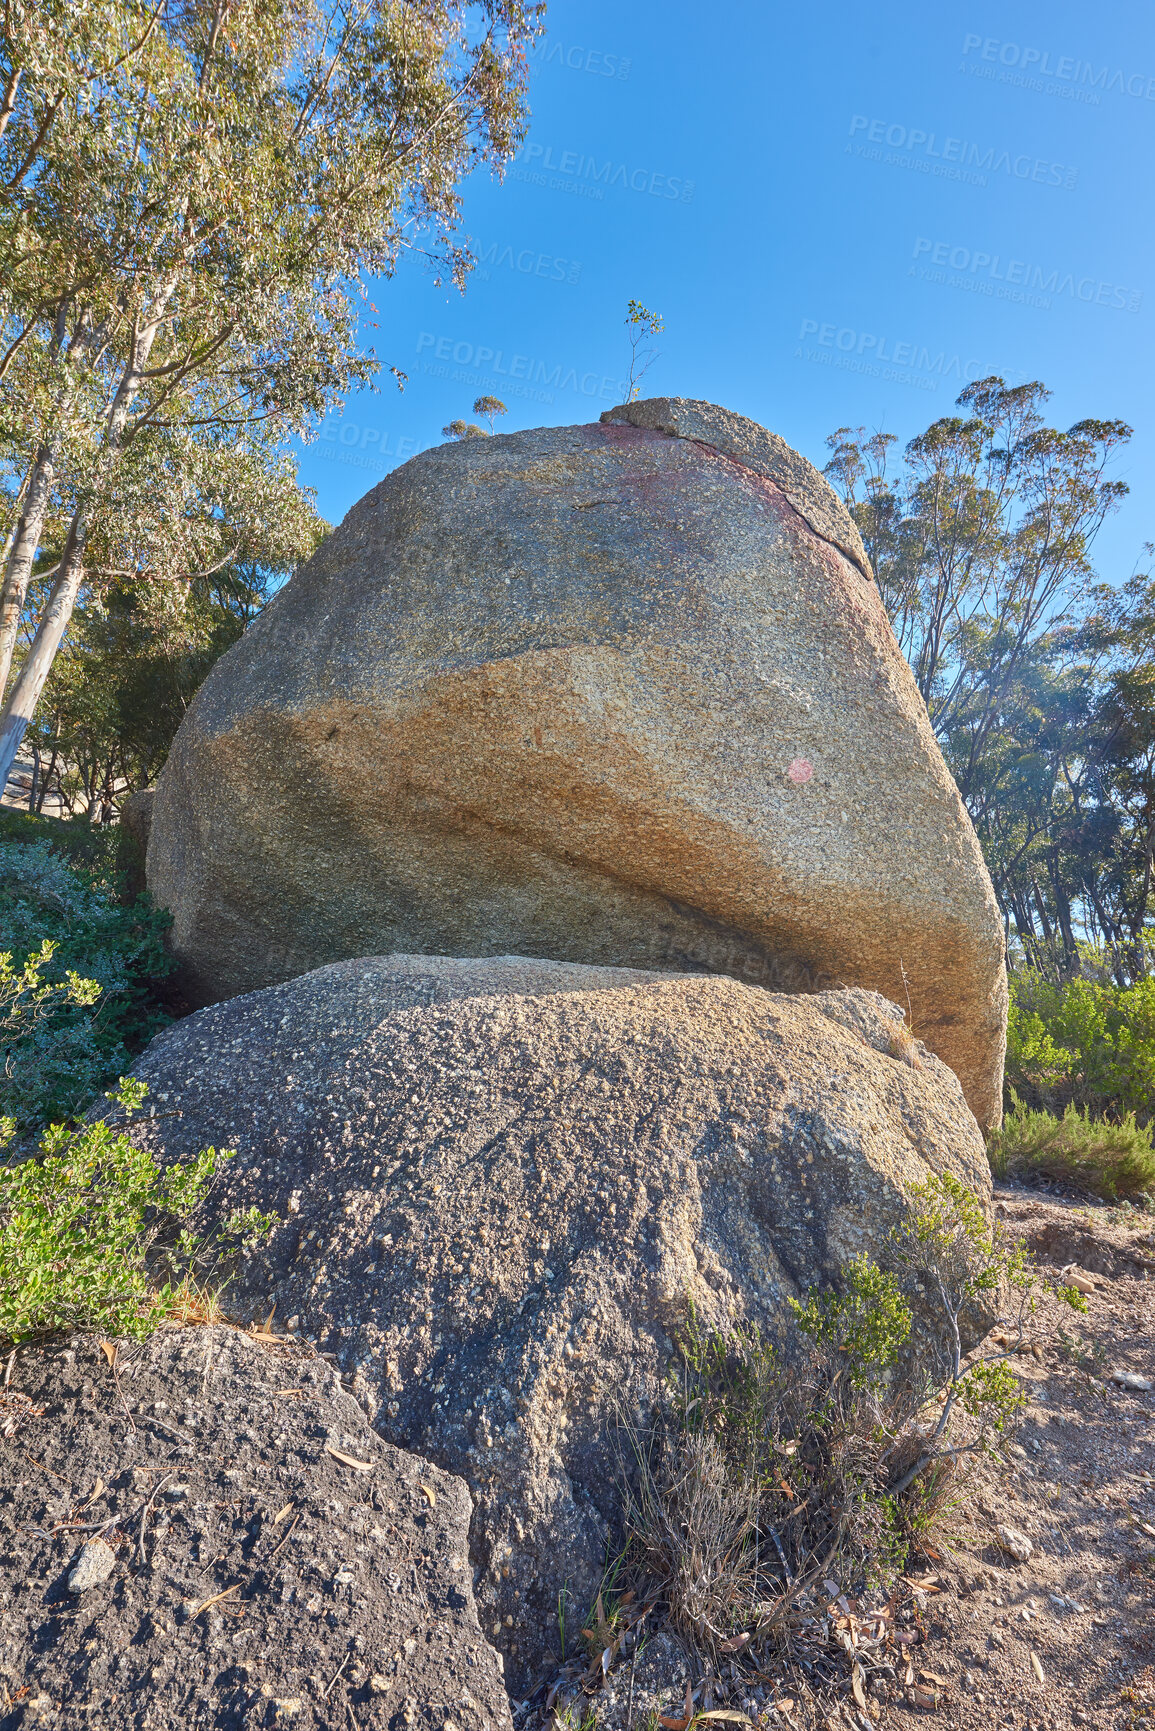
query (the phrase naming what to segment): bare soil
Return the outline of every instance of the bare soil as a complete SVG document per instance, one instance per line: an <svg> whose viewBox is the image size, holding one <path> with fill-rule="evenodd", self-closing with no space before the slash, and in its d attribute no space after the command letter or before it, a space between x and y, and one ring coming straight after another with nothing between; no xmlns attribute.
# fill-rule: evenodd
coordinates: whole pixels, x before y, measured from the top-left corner
<svg viewBox="0 0 1155 1731"><path fill-rule="evenodd" d="M996 1208L1005 1222L1052 1271L1074 1263L1100 1277L1083 1316L1049 1295L1041 1299L1035 1320L1038 1348L1017 1360L1030 1397L1019 1432L999 1462L982 1462L944 1522L942 1592L930 1598L925 1617L927 1667L949 1678L937 1712L953 1726L1101 1727L1103 1731L1155 1721L1155 1393L1127 1390L1111 1380L1113 1371L1134 1372L1155 1384L1155 1222L1146 1214L1044 1198L1029 1191L996 1187ZM1020 1565L1000 1549L995 1532L999 1523L1019 1529L1033 1541L1034 1554ZM896 1727L926 1722L929 1713L908 1708L900 1695L889 1713Z"/></svg>

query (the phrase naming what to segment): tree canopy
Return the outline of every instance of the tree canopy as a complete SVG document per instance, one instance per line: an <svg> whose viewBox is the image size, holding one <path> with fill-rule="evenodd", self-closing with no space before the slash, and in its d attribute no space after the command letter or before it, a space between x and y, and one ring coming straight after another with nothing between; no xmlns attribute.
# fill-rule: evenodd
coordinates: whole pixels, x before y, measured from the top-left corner
<svg viewBox="0 0 1155 1731"><path fill-rule="evenodd" d="M240 562L288 566L314 546L320 525L283 452L290 433L308 433L336 396L374 376L382 362L362 333L364 274L387 275L417 235L441 270L461 282L470 258L455 241L462 178L482 163L499 170L523 138L527 51L541 8L521 0L46 0L36 7L6 6L0 48L0 454L10 479L0 614L0 690L23 648L0 718L0 779L5 778L83 588L188 585ZM19 643L34 578L43 578L31 641Z"/></svg>
<svg viewBox="0 0 1155 1731"><path fill-rule="evenodd" d="M1043 412L1050 393L1038 381L1011 388L993 376L969 386L957 399L962 415L943 417L910 442L896 464L892 436L843 427L831 435L828 473L842 492L863 534L885 604L984 849L1013 954L1055 978L1071 972L1087 942L1104 949L1118 984L1146 977L1152 961L1152 878L1155 835L1155 577L1141 573L1117 588L1099 583L1090 557L1096 534L1128 489L1110 474L1111 459L1131 432L1120 420L1082 420L1064 432L1047 426Z"/></svg>

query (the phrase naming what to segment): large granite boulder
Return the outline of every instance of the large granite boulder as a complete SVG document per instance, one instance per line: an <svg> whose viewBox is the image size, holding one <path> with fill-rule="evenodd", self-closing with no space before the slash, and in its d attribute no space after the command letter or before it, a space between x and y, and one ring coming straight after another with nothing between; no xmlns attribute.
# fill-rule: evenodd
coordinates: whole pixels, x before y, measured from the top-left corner
<svg viewBox="0 0 1155 1731"><path fill-rule="evenodd" d="M746 1317L780 1331L788 1297L831 1280L854 1252L886 1253L886 1235L906 1210L904 1186L949 1169L987 1200L991 1183L982 1140L952 1070L902 1039L897 1008L860 989L787 996L731 979L593 968L511 957L484 960L394 956L341 963L199 1012L160 1035L137 1065L156 1118L139 1120L133 1136L175 1158L209 1143L238 1149L225 1179L228 1206L258 1204L283 1222L266 1248L240 1268L227 1300L243 1316L266 1317L338 1354L356 1394L384 1436L466 1478L476 1502L472 1547L482 1628L504 1648L515 1689L551 1638L562 1585L579 1605L595 1590L618 1505L611 1418L617 1396L644 1412L671 1361L671 1335L691 1300L707 1327Z"/></svg>
<svg viewBox="0 0 1155 1731"><path fill-rule="evenodd" d="M291 977L332 959L390 951L480 956L511 952L563 960L723 973L770 986L857 985L910 1005L915 1032L955 1069L982 1124L999 1119L1005 1018L1002 928L979 848L889 624L854 523L823 477L772 433L710 404L656 399L616 410L601 424L543 429L446 445L416 457L372 490L214 669L186 715L157 789L148 859L148 887L175 915L173 934L193 1001L205 1003Z"/></svg>

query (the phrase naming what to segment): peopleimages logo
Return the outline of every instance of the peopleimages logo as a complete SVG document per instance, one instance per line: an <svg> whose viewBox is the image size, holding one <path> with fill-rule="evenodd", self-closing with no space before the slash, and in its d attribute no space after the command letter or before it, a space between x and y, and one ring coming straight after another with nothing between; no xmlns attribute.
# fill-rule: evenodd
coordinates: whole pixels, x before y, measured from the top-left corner
<svg viewBox="0 0 1155 1731"><path fill-rule="evenodd" d="M601 200L606 188L618 187L654 197L683 202L692 202L696 184L680 177L607 159L603 162L591 155L530 141L516 155L517 166L511 172L513 178Z"/></svg>
<svg viewBox="0 0 1155 1731"><path fill-rule="evenodd" d="M1051 51L969 33L964 38L963 57L978 56L971 64L975 66L983 62L1024 73L1040 80L1047 77L1094 92L1114 92L1134 98L1149 101L1155 100L1155 76L1104 65L1097 67L1092 63L1072 56L1055 56L1053 65Z"/></svg>
<svg viewBox="0 0 1155 1731"><path fill-rule="evenodd" d="M548 41L547 37L541 38L527 49L527 57L532 71L547 66L561 66L568 69L620 80L629 78L632 63L630 59L602 50Z"/></svg>
<svg viewBox="0 0 1155 1731"><path fill-rule="evenodd" d="M814 338L820 349L797 348L794 357L830 365L926 390L935 390L940 379L954 378L961 383L981 376L985 369L979 359L967 359L913 340L894 340L888 334L874 333L805 317L801 322L798 339L801 345Z"/></svg>
<svg viewBox="0 0 1155 1731"><path fill-rule="evenodd" d="M923 267L912 273L953 286L965 286L944 275L946 270L972 279L981 291L996 297L1050 307L1050 298L1063 296L1091 305L1138 313L1143 291L1087 275L1082 276L1057 268L1051 269L983 250L920 237L914 243L913 258L938 268L932 272Z"/></svg>
<svg viewBox="0 0 1155 1731"><path fill-rule="evenodd" d="M531 275L543 280L576 285L580 279L583 264L560 256L539 252L533 248L515 248L510 244L492 243L487 247L475 241L474 252L477 267L476 274L482 280L489 281L491 269L507 268L522 275Z"/></svg>
<svg viewBox="0 0 1155 1731"><path fill-rule="evenodd" d="M984 146L958 138L859 115L851 116L850 137L859 141L845 148L865 157L986 186L988 175L1001 173L1037 184L1073 189L1077 183L1078 169L1025 153L1014 154L997 146ZM868 146L884 146L896 156Z"/></svg>
<svg viewBox="0 0 1155 1731"><path fill-rule="evenodd" d="M317 457L371 470L379 469L387 461L402 462L422 448L417 440L407 435L393 437L389 432L345 420L338 415L326 421L320 430L319 443L314 449Z"/></svg>
<svg viewBox="0 0 1155 1731"><path fill-rule="evenodd" d="M418 334L417 352L420 357L432 352L421 364L423 372L468 383L504 388L508 393L547 403L553 403L552 392L569 390L615 404L625 400L627 388L622 381L590 370L583 372L564 362L551 364L524 354L512 353L507 357L504 350L423 331ZM450 372L447 366L437 368L431 364L433 360L452 364L459 372Z"/></svg>

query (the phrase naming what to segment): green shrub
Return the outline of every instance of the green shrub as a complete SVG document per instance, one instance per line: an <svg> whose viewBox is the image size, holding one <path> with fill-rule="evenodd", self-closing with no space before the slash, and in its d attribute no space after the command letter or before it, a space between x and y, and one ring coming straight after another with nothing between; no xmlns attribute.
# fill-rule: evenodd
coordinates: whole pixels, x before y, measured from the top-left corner
<svg viewBox="0 0 1155 1731"><path fill-rule="evenodd" d="M1155 1194L1155 1152L1152 1123L1140 1126L1131 1112L1115 1123L1093 1118L1089 1109L1069 1104L1061 1117L1048 1110L1029 1107L1012 1089L1011 1106L998 1130L988 1140L988 1155L996 1177L1044 1178L1112 1200L1144 1193Z"/></svg>
<svg viewBox="0 0 1155 1731"><path fill-rule="evenodd" d="M54 818L9 807L0 807L0 843L45 844L71 864L92 871L101 882L112 886L124 870L124 852L128 836L117 825L94 825L85 818Z"/></svg>
<svg viewBox="0 0 1155 1731"><path fill-rule="evenodd" d="M43 820L24 819L22 825L4 824L0 845L0 953L7 955L2 992L0 1111L14 1119L21 1134L37 1130L50 1120L78 1115L169 1019L158 1001L158 987L174 966L163 942L170 920L144 897L130 906L121 901L110 844L102 840L87 862L67 858L60 837L69 831L68 849L82 857L92 826L44 825Z"/></svg>
<svg viewBox="0 0 1155 1731"><path fill-rule="evenodd" d="M656 1583L679 1634L715 1663L737 1649L757 1664L786 1629L789 1612L813 1588L825 1593L831 1575L849 1590L888 1581L942 1509L961 1458L984 1449L1011 1423L1024 1398L1008 1359L1023 1339L1032 1276L1025 1252L998 1227L988 1225L978 1200L949 1173L911 1189L909 1216L890 1236L887 1269L860 1255L842 1268L838 1290L817 1292L793 1304L794 1341L774 1343L749 1323L722 1333L702 1331L692 1308L679 1336L679 1358L658 1423L644 1436L627 1421L626 1518L632 1553L648 1589ZM1018 1303L1017 1337L1004 1346L964 1352L961 1340L984 1333L997 1301Z"/></svg>
<svg viewBox="0 0 1155 1731"><path fill-rule="evenodd" d="M197 1233L193 1227L221 1163L232 1155L209 1147L189 1162L160 1170L152 1153L137 1148L117 1127L100 1122L72 1130L57 1124L45 1133L37 1155L0 1164L0 1341L15 1342L65 1329L98 1329L112 1335L142 1338L193 1294L210 1258L237 1242L264 1234L272 1223L252 1210L234 1216L211 1232ZM146 1091L144 1083L123 1079L114 1099L128 1113L138 1107ZM13 1123L6 1121L3 1134L10 1142Z"/></svg>
<svg viewBox="0 0 1155 1731"><path fill-rule="evenodd" d="M1058 985L1029 969L1011 974L1006 1074L1007 1086L1031 1106L1063 1111L1069 1104L1085 1108L1093 1115L1118 1121L1131 1112L1139 1123L1149 1122L1155 1112L1155 978L1122 988L1102 978L1077 978Z"/></svg>

